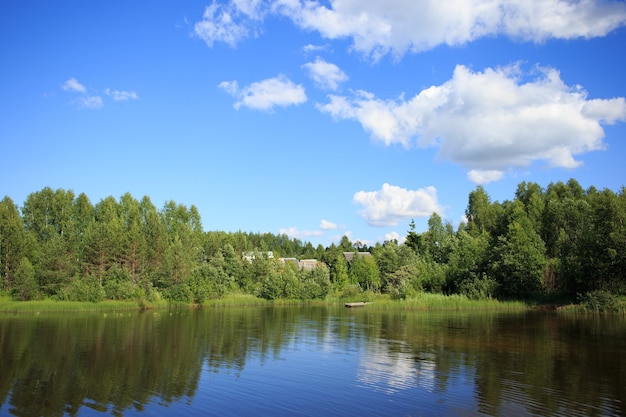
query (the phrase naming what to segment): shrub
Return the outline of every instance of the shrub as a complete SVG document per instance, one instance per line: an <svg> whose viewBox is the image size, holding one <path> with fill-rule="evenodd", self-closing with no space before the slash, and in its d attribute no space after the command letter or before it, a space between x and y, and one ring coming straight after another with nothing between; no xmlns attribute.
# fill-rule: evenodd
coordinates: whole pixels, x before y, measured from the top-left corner
<svg viewBox="0 0 626 417"><path fill-rule="evenodd" d="M192 303L194 296L193 292L186 283L178 283L162 290L163 296L168 302L175 304L188 304Z"/></svg>
<svg viewBox="0 0 626 417"><path fill-rule="evenodd" d="M472 278L465 279L459 284L458 289L460 294L465 296L471 300L480 300L491 299L496 293L498 286L497 282L493 279L484 274L480 276L476 276L476 274L471 273Z"/></svg>
<svg viewBox="0 0 626 417"><path fill-rule="evenodd" d="M39 287L35 277L35 273L34 268L30 261L26 258L22 258L17 269L14 284L14 297L21 301L32 300L38 298L39 292Z"/></svg>
<svg viewBox="0 0 626 417"><path fill-rule="evenodd" d="M84 277L75 277L69 286L59 290L55 297L58 299L68 301L79 301L98 302L104 300L106 295L104 288L100 284L98 278L92 275Z"/></svg>
<svg viewBox="0 0 626 417"><path fill-rule="evenodd" d="M596 312L618 312L624 310L625 307L618 296L607 291L598 290L596 291L588 292L579 296L579 302L584 305L586 309Z"/></svg>

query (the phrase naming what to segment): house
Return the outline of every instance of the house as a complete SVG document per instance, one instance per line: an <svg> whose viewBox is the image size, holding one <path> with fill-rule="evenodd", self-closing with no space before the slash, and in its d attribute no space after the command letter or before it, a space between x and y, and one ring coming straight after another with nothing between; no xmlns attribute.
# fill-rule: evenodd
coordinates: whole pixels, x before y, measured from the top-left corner
<svg viewBox="0 0 626 417"><path fill-rule="evenodd" d="M350 263L354 258L355 253L359 258L370 257L371 257L371 253L369 252L343 252L343 254L348 263Z"/></svg>
<svg viewBox="0 0 626 417"><path fill-rule="evenodd" d="M278 260L284 264L289 263L294 263L298 269L299 267L300 269L300 264L297 258L278 258L280 259Z"/></svg>
<svg viewBox="0 0 626 417"><path fill-rule="evenodd" d="M279 259L282 263L286 263L291 262L295 264L298 268L298 269L310 271L316 268L319 262L315 259L311 259L299 260L295 258L279 258Z"/></svg>
<svg viewBox="0 0 626 417"><path fill-rule="evenodd" d="M300 269L306 270L308 271L312 270L316 268L319 262L315 259L307 259L305 260L300 260L299 263Z"/></svg>

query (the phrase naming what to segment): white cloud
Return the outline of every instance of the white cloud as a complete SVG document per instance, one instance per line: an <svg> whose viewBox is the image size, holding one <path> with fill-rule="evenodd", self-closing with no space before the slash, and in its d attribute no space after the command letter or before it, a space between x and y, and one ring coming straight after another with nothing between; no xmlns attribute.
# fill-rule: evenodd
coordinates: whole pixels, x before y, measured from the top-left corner
<svg viewBox="0 0 626 417"><path fill-rule="evenodd" d="M227 3L218 3L214 0L211 5L206 6L202 19L194 25L194 31L195 35L202 39L211 48L215 42L223 42L233 47L242 40L251 36L257 36L260 32L260 22L264 16L262 9L265 3L261 0L232 0Z"/></svg>
<svg viewBox="0 0 626 417"><path fill-rule="evenodd" d="M328 45L320 45L306 44L302 49L303 52L307 54L326 50L328 49Z"/></svg>
<svg viewBox="0 0 626 417"><path fill-rule="evenodd" d="M321 36L329 39L352 38L354 49L376 60L390 52L398 57L408 51L419 52L431 49L442 44L461 45L486 36L502 35L518 39L540 42L552 38L567 39L603 36L626 23L626 4L617 1L519 0L426 0L422 1L406 0L390 0L382 2L378 0L333 0L326 2L311 0L278 0L270 2L274 11L290 18L295 24L304 29L318 31Z"/></svg>
<svg viewBox="0 0 626 417"><path fill-rule="evenodd" d="M394 232L386 233L384 236L384 241L392 241L394 240L398 242L398 244L403 244L406 240L406 236L400 236L398 232L392 231Z"/></svg>
<svg viewBox="0 0 626 417"><path fill-rule="evenodd" d="M473 182L477 184L485 184L491 182L500 180L504 174L502 171L494 170L470 170L467 174L468 178Z"/></svg>
<svg viewBox="0 0 626 417"><path fill-rule="evenodd" d="M105 93L114 99L112 100L119 101L135 100L139 99L138 95L133 91L124 91L112 90L108 88L106 90L105 88Z"/></svg>
<svg viewBox="0 0 626 417"><path fill-rule="evenodd" d="M279 234L284 234L291 238L300 239L306 239L311 237L320 236L324 233L318 230L310 231L301 231L294 227L288 228L282 228L279 230Z"/></svg>
<svg viewBox="0 0 626 417"><path fill-rule="evenodd" d="M298 105L304 103L307 99L303 85L297 85L283 75L276 77L253 83L246 87L239 88L237 81L225 81L219 84L219 87L233 96L238 100L234 106L237 110L242 106L257 110L271 111L276 106L283 106Z"/></svg>
<svg viewBox="0 0 626 417"><path fill-rule="evenodd" d="M353 199L354 202L363 206L359 213L366 221L369 224L373 226L396 226L399 221L411 218L420 217L430 217L434 211L442 215L443 210L437 201L437 190L433 187L427 187L423 189L413 190L409 190L396 186L385 183L380 190L368 192L364 191L360 191L354 194Z"/></svg>
<svg viewBox="0 0 626 417"><path fill-rule="evenodd" d="M322 219L320 223L320 229L325 230L335 230L339 227L335 223Z"/></svg>
<svg viewBox="0 0 626 417"><path fill-rule="evenodd" d="M70 78L61 85L62 89L66 91L78 92L85 93L86 89L82 84L78 82L76 78Z"/></svg>
<svg viewBox="0 0 626 417"><path fill-rule="evenodd" d="M321 88L327 90L337 90L340 84L348 79L348 77L337 65L327 62L319 57L317 57L315 61L304 64L303 66L308 72L312 80Z"/></svg>
<svg viewBox="0 0 626 417"><path fill-rule="evenodd" d="M398 58L407 52L421 52L443 44L454 46L468 43L483 37L500 35L528 41L541 42L551 38L564 39L587 38L602 36L626 24L626 3L613 0L447 0L388 0L383 2L379 0L231 0L223 3L213 2L205 8L202 19L194 25L194 33L210 46L217 42L223 42L233 46L242 40L260 33L263 20L270 15L286 17L299 27L308 31L316 31L323 37L331 40L348 38L352 40L354 49L375 60L390 53Z"/></svg>
<svg viewBox="0 0 626 417"><path fill-rule="evenodd" d="M99 109L103 107L103 101L101 97L99 96L85 96L77 99L78 106L81 108L94 109Z"/></svg>
<svg viewBox="0 0 626 417"><path fill-rule="evenodd" d="M506 169L527 166L537 161L546 161L550 167L574 168L582 164L573 156L605 148L603 125L626 120L626 102L624 98L600 99L587 100L587 93L580 86L569 87L563 83L557 70L549 68L537 68L529 81L521 81L525 76L517 65L506 67L475 72L463 66L457 66L451 79L441 85L425 89L410 99L382 100L367 92L356 92L353 97L330 96L330 102L317 107L337 119L350 119L358 121L374 140L380 141L387 145L398 144L408 147L414 145L439 147L438 157L452 161L471 170L469 177L476 182L488 182L499 178Z"/></svg>

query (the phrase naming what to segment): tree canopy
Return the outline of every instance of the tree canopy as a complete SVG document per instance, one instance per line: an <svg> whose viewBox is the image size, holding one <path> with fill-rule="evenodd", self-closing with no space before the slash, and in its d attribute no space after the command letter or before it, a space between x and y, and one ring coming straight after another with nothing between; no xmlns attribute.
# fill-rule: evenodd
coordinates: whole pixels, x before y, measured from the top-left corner
<svg viewBox="0 0 626 417"><path fill-rule="evenodd" d="M617 192L592 188L585 190L573 179L565 183L551 183L546 188L534 183L519 183L511 201L493 202L481 186L469 194L465 222L455 229L437 213L431 214L426 231L417 232L413 221L403 242L391 241L369 246L343 236L339 244L324 248L280 234L246 232L204 231L198 209L168 201L158 210L147 195L140 200L127 193L117 199L108 196L94 205L84 193L76 195L70 190L45 188L29 195L20 209L7 195L0 203L0 283L2 292L24 300L42 297L70 300L134 299L165 298L174 302L202 302L232 292L244 292L267 298L323 298L330 293L340 294L357 291L382 292L401 299L421 291L463 294L471 298L526 298L549 294L575 295L598 291L626 294L626 195L624 187ZM318 263L303 267L297 260L316 259ZM366 251L369 256L355 256Z"/></svg>

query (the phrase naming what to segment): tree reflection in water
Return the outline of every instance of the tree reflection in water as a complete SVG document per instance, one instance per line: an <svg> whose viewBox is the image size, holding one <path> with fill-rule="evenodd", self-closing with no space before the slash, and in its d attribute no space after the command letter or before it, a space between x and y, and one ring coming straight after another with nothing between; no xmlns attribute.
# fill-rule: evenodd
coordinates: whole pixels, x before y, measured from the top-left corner
<svg viewBox="0 0 626 417"><path fill-rule="evenodd" d="M253 380L245 370L259 369L259 384L267 384L273 368L289 383L300 372L309 380L291 384L295 393L311 396L324 407L316 398L327 396L335 414L347 413L351 404L342 404L342 399L356 394L335 392L339 389L365 390L377 394L358 405L370 410L389 406L388 401L378 404L379 394L394 400L398 410L419 413L425 402L431 402L422 414L462 410L490 415L522 412L537 415L626 415L626 383L626 321L622 318L567 318L541 314L435 313L380 310L369 308L354 310L331 307L308 307L180 309L114 313L48 314L15 317L7 314L0 316L0 412L21 416L52 416L103 413L117 415L140 413L148 409L165 414L168 406L191 403L198 396L205 370L219 378L228 374L252 384ZM245 401L239 392L231 404ZM267 398L267 407L272 407L272 398Z"/></svg>

